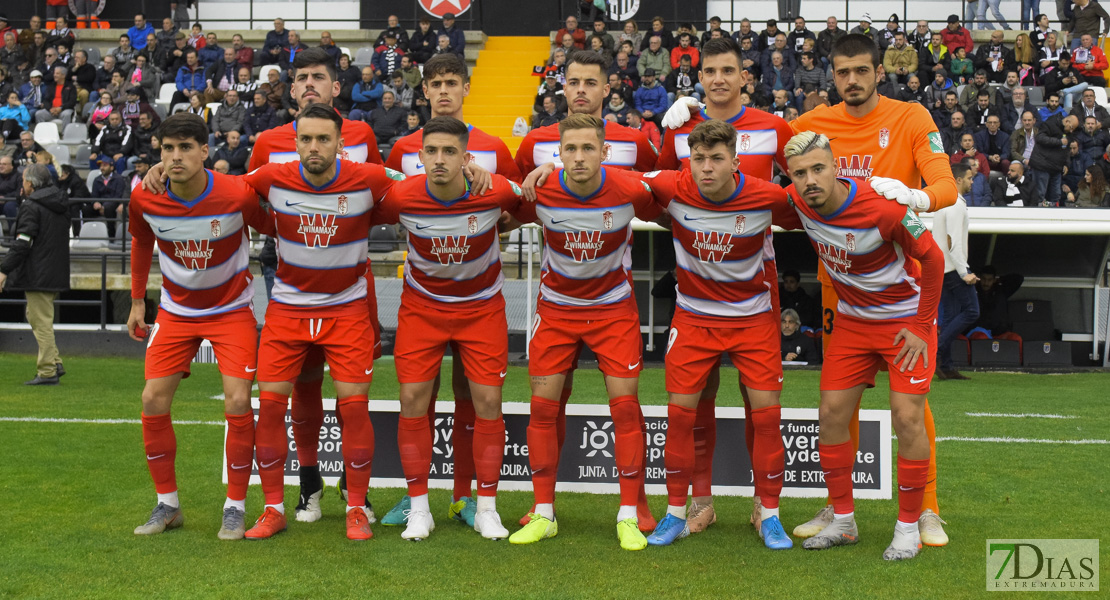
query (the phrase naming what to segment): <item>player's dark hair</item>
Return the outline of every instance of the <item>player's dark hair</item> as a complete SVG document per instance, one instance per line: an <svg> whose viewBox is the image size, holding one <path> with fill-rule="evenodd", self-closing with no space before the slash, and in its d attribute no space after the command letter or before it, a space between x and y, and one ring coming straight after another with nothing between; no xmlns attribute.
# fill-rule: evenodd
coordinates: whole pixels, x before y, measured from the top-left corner
<svg viewBox="0 0 1110 600"><path fill-rule="evenodd" d="M301 111L295 121L299 125L302 120L308 118L329 120L335 125L337 132L342 132L343 120L333 107L320 103L311 103L308 107Z"/></svg>
<svg viewBox="0 0 1110 600"><path fill-rule="evenodd" d="M466 124L459 120L448 116L439 116L429 120L424 126L422 132L422 139L426 139L428 135L440 133L456 136L462 143L464 151L467 146L469 134L469 130Z"/></svg>
<svg viewBox="0 0 1110 600"><path fill-rule="evenodd" d="M828 57L830 63L834 63L836 57L853 57L866 54L870 56L873 67L877 68L880 63L880 51L874 40L869 36L861 34L847 34L835 42L831 51Z"/></svg>
<svg viewBox="0 0 1110 600"><path fill-rule="evenodd" d="M294 78L298 69L320 66L324 66L330 78L335 81L337 77L336 68L336 62L323 48L317 47L297 52L293 62L294 72Z"/></svg>
<svg viewBox="0 0 1110 600"><path fill-rule="evenodd" d="M186 112L180 112L169 117L161 122L154 135L158 138L160 144L165 138L186 139L194 140L202 146L208 143L208 127L204 119L198 115Z"/></svg>
<svg viewBox="0 0 1110 600"><path fill-rule="evenodd" d="M580 113L570 115L563 119L559 124L559 132L561 137L568 131L579 129L595 129L600 141L604 143L605 135L605 121L591 114Z"/></svg>
<svg viewBox="0 0 1110 600"><path fill-rule="evenodd" d="M707 147L712 147L722 143L734 154L736 145L737 133L735 128L722 120L710 119L697 125L690 134L687 141L691 151L700 146Z"/></svg>
<svg viewBox="0 0 1110 600"><path fill-rule="evenodd" d="M425 83L436 76L447 75L457 75L461 78L463 83L467 83L469 75L467 67L464 61L457 55L453 53L436 54L424 64L423 75Z"/></svg>
<svg viewBox="0 0 1110 600"><path fill-rule="evenodd" d="M701 60L703 63L707 57L725 54L732 54L736 57L738 65L742 65L742 52L736 42L731 37L721 37L723 38L711 39L704 44L701 50Z"/></svg>
<svg viewBox="0 0 1110 600"><path fill-rule="evenodd" d="M607 77L610 61L600 53L591 51L580 50L571 53L567 58L566 65L567 70L573 64L592 65L597 66L600 70L603 76Z"/></svg>
<svg viewBox="0 0 1110 600"><path fill-rule="evenodd" d="M954 178L959 179L965 177L971 170L970 166L961 161L951 165L951 168Z"/></svg>

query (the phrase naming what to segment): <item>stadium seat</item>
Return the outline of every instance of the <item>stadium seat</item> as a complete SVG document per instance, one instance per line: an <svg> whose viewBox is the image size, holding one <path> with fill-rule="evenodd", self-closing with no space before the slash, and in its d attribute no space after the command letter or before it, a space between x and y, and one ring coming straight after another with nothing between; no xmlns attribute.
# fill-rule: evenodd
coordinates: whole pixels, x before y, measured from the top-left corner
<svg viewBox="0 0 1110 600"><path fill-rule="evenodd" d="M975 367L1021 367L1021 360L1019 342L1005 339L977 339L971 341L971 364Z"/></svg>
<svg viewBox="0 0 1110 600"><path fill-rule="evenodd" d="M1059 341L1028 341L1024 342L1023 363L1025 367L1063 367L1072 366L1071 343Z"/></svg>
<svg viewBox="0 0 1110 600"><path fill-rule="evenodd" d="M377 225L371 229L369 237L370 242L368 248L369 252L378 253L387 253L398 249L397 241L399 241L396 231L393 226L387 225Z"/></svg>
<svg viewBox="0 0 1110 600"><path fill-rule="evenodd" d="M90 156L92 152L92 146L88 143L84 143L73 147L73 155L77 164L77 168L84 169L88 156Z"/></svg>
<svg viewBox="0 0 1110 600"><path fill-rule="evenodd" d="M1010 300L1008 303L1008 311L1010 320L1015 323L1020 322L1053 322L1052 302L1044 300Z"/></svg>
<svg viewBox="0 0 1110 600"><path fill-rule="evenodd" d="M91 250L104 249L109 246L108 231L105 221L87 221L82 224L76 240L72 242L71 249L76 250Z"/></svg>
<svg viewBox="0 0 1110 600"><path fill-rule="evenodd" d="M350 48L346 47L340 47L339 49L341 53L342 54L346 55L350 58L353 59Z"/></svg>
<svg viewBox="0 0 1110 600"><path fill-rule="evenodd" d="M1095 95L1096 100L1096 104L1100 105L1105 107L1110 106L1110 102L1107 97L1106 89L1101 87L1091 87L1088 89L1092 89Z"/></svg>
<svg viewBox="0 0 1110 600"><path fill-rule="evenodd" d="M87 126L81 123L71 123L66 125L60 143L68 145L80 145L88 142L87 135Z"/></svg>
<svg viewBox="0 0 1110 600"><path fill-rule="evenodd" d="M205 105L212 113L212 117L214 118L220 107L221 102L212 102Z"/></svg>
<svg viewBox="0 0 1110 600"><path fill-rule="evenodd" d="M55 165L71 164L71 159L69 147L61 144L62 143L54 143L50 144L45 144L43 148L53 156Z"/></svg>
<svg viewBox="0 0 1110 600"><path fill-rule="evenodd" d="M1028 100L1030 104L1036 107L1040 107L1045 106L1044 91L1044 87L1039 86L1028 87Z"/></svg>
<svg viewBox="0 0 1110 600"><path fill-rule="evenodd" d="M958 99L962 94L964 90L967 86L967 84L962 84L957 86L955 91L957 95Z"/></svg>
<svg viewBox="0 0 1110 600"><path fill-rule="evenodd" d="M374 49L369 47L357 48L355 59L351 62L353 66L363 67L371 65L374 54Z"/></svg>
<svg viewBox="0 0 1110 600"><path fill-rule="evenodd" d="M265 65L260 68L258 79L259 82L262 83L268 82L268 72L276 70L280 73L280 67L276 65Z"/></svg>
<svg viewBox="0 0 1110 600"><path fill-rule="evenodd" d="M167 118L167 108L159 104L155 104L151 107L159 117L159 118L163 120Z"/></svg>
<svg viewBox="0 0 1110 600"><path fill-rule="evenodd" d="M163 83L159 89L159 95L155 102L156 103L168 107L170 104L176 91L176 84L172 82L168 83Z"/></svg>
<svg viewBox="0 0 1110 600"><path fill-rule="evenodd" d="M191 106L186 102L182 102L174 105L173 106L170 112L171 115L176 114L179 112L187 110Z"/></svg>
<svg viewBox="0 0 1110 600"><path fill-rule="evenodd" d="M35 141L41 145L59 142L60 138L58 126L52 122L46 123L39 123L35 125L33 136Z"/></svg>
<svg viewBox="0 0 1110 600"><path fill-rule="evenodd" d="M99 65L102 59L101 53L98 47L88 47L84 49L87 54L87 63L93 65Z"/></svg>
<svg viewBox="0 0 1110 600"><path fill-rule="evenodd" d="M99 169L91 169L86 178L86 185L90 192L91 193L95 179L100 175Z"/></svg>

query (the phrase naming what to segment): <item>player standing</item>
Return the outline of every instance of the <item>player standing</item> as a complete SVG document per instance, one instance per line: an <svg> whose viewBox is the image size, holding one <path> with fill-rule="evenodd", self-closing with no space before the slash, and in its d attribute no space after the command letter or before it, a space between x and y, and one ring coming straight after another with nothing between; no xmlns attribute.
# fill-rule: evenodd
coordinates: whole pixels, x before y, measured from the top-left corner
<svg viewBox="0 0 1110 600"><path fill-rule="evenodd" d="M519 211L521 221L541 221L544 229L544 249L539 302L529 350L532 394L528 432L529 456L536 504L527 525L509 537L511 543L526 544L555 536L558 530L553 507L558 459L558 421L565 378L583 343L596 353L604 377L615 431L615 452L620 488L620 506L617 516L617 534L623 549L642 550L648 543L638 527L637 508L645 456L645 442L641 427L643 418L638 401L638 374L642 367L642 348L638 313L629 273L632 218L652 219L659 213L647 185L615 169L602 167L602 160L609 149L605 141L606 122L590 114L573 114L558 124L561 140L558 152L566 165L537 190L537 203L522 205Z"/></svg>
<svg viewBox="0 0 1110 600"><path fill-rule="evenodd" d="M372 207L402 175L376 165L365 165L335 159L342 146L342 118L329 106L313 105L302 110L296 121L299 163L271 164L246 175L246 181L265 198L273 209L279 263L259 349L259 374L260 403L256 440L256 453L266 506L255 526L246 532L247 539L265 539L285 529L283 476L288 449L284 418L295 376L301 371L310 347L319 347L330 367L337 394L337 409L341 417L343 457L349 484L346 518L347 538L363 541L372 537L365 502L373 455L373 429L369 418L367 395L373 372L373 347L365 342L373 336L367 305L367 238Z"/></svg>
<svg viewBox="0 0 1110 600"><path fill-rule="evenodd" d="M127 331L135 341L147 337L142 425L147 462L159 500L147 523L134 529L136 534L154 534L183 525L175 475L176 440L170 414L173 397L203 339L210 340L222 375L228 431L225 440L228 487L219 539L239 539L244 536L245 502L254 449L254 421L249 398L257 362L257 325L251 303L253 291L249 262L249 227L267 228L267 216L253 189L238 180L203 169L208 153L208 128L200 116L184 113L167 118L156 132L169 177L168 190L157 195L138 189L131 194L129 230L132 235L132 301ZM147 336L145 298L152 255L156 247L163 280L160 307L155 323Z"/></svg>
<svg viewBox="0 0 1110 600"><path fill-rule="evenodd" d="M742 160L736 153L738 132L731 124L720 120L701 121L684 139L689 149L689 168L681 171L661 171L644 175L656 199L670 214L676 258L677 306L668 339L666 358L666 384L669 397L665 461L669 501L667 513L647 542L653 545L667 545L688 534L686 500L695 465L695 431L698 407L711 372L717 370L722 352L728 353L739 372L752 429L752 465L756 493L761 501L760 533L768 549L787 549L793 546L778 517L784 469L785 450L780 431L780 395L784 373L779 359L780 337L773 295L764 283L764 239L769 226L793 219L782 187L736 171Z"/></svg>
<svg viewBox="0 0 1110 600"><path fill-rule="evenodd" d="M897 474L899 514L891 544L882 555L885 560L905 560L917 556L921 546L918 524L929 466L929 443L924 426L924 404L935 366L929 360L936 355L936 318L943 278L944 258L931 235L912 209L888 202L865 181L837 178L837 164L826 135L803 131L788 142L786 153L792 185L786 190L798 217L791 228L804 228L838 292L837 322L825 354L821 377L819 454L834 513L830 523L802 544L808 550L858 543L852 492L852 474L856 453L848 428L866 387L873 387L875 375L882 363L889 368L891 417L898 440Z"/></svg>
<svg viewBox="0 0 1110 600"><path fill-rule="evenodd" d="M502 387L508 367L508 338L499 240L497 226L503 212L518 208L521 189L503 177L495 176L492 190L480 196L471 194L462 169L469 159L468 136L473 130L454 117L442 116L431 119L423 128L419 160L426 172L396 184L375 209L374 223L401 223L408 232L408 249L395 348L395 359L400 388L401 414L398 427L398 446L408 487L407 526L401 537L412 540L426 539L435 527L428 502L428 482L432 451L432 420L428 413L446 346L450 343L455 353L455 362L464 372L474 413L471 458L479 485L472 527L488 540L509 537L496 510L496 493L504 454L505 426L501 411ZM467 475L465 499L469 500L471 478ZM461 446L456 442L456 466Z"/></svg>

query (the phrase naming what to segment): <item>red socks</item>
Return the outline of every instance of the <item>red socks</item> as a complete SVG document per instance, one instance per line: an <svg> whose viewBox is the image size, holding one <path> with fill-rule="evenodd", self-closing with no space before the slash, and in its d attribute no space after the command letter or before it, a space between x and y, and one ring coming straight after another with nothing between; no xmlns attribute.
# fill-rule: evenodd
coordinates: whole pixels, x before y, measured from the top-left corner
<svg viewBox="0 0 1110 600"><path fill-rule="evenodd" d="M558 450L558 454L556 458L556 466L558 463L558 458L561 454L565 438L566 414L566 408L573 389L564 388L561 392L559 403L560 403L556 424L557 430Z"/></svg>
<svg viewBox="0 0 1110 600"><path fill-rule="evenodd" d="M840 444L832 445L819 443L820 461L832 505L836 514L847 514L854 511L852 472L856 453L850 440Z"/></svg>
<svg viewBox="0 0 1110 600"><path fill-rule="evenodd" d="M368 399L366 395L358 395L337 399L337 411L343 415L342 428L343 456L347 474L348 506L364 507L371 472L374 443L374 434L368 411Z"/></svg>
<svg viewBox="0 0 1110 600"><path fill-rule="evenodd" d="M473 435L473 451L472 458L478 483L477 496L496 496L500 473L503 461L505 440L505 427L503 416L491 420L476 418ZM462 455L456 454L456 469ZM456 476L456 497L458 497L458 480ZM469 477L466 483L469 496Z"/></svg>
<svg viewBox="0 0 1110 600"><path fill-rule="evenodd" d="M320 435L320 430L323 425L324 417L322 402L322 391L323 379L305 382L299 380L294 383L291 406L291 416L293 435L296 446L297 459L301 466L314 466L318 464L318 450Z"/></svg>
<svg viewBox="0 0 1110 600"><path fill-rule="evenodd" d="M429 420L426 414L416 418L400 417L398 425L398 443L400 455L400 459L408 486L408 496L414 496L424 495L428 493L428 482L430 466L432 455L432 434Z"/></svg>
<svg viewBox="0 0 1110 600"><path fill-rule="evenodd" d="M227 474L228 480L227 497L232 500L244 500L247 494L254 451L255 431L253 413L249 412L241 415L224 414L228 425L228 431L225 443L225 453L227 460Z"/></svg>
<svg viewBox="0 0 1110 600"><path fill-rule="evenodd" d="M929 458L917 460L906 459L899 455L897 459L897 472L899 515L898 520L904 523L916 523L920 516L925 487L928 476L930 462Z"/></svg>
<svg viewBox="0 0 1110 600"><path fill-rule="evenodd" d="M171 420L171 415L169 413L162 415L150 416L143 414L141 419L144 444L148 467L155 486L156 493L167 494L177 491L175 473L176 439Z"/></svg>
<svg viewBox="0 0 1110 600"><path fill-rule="evenodd" d="M527 431L527 441L529 449L529 460L533 484L535 500L536 504L552 504L554 500L559 452L557 425L560 408L560 402L549 400L536 396L532 396L530 406L530 416Z"/></svg>
<svg viewBox="0 0 1110 600"><path fill-rule="evenodd" d="M692 477L692 494L695 498L711 496L712 476L712 468L716 439L715 397L700 400L697 409L696 419L693 432L695 455L694 469Z"/></svg>
<svg viewBox="0 0 1110 600"><path fill-rule="evenodd" d="M456 397L452 431L452 437L454 468L454 488L453 499L457 500L471 495L471 484L475 476L475 462L477 455L475 446L476 428L476 416L471 398Z"/></svg>
<svg viewBox="0 0 1110 600"><path fill-rule="evenodd" d="M638 502L640 477L643 466L645 451L644 438L640 428L640 421L642 414L636 396L623 396L610 400L610 409L615 431L615 460L618 471L621 506L636 506Z"/></svg>
<svg viewBox="0 0 1110 600"><path fill-rule="evenodd" d="M668 403L668 412L667 433L665 445L665 455L666 484L668 492L668 505L673 506L685 506L689 487L695 461L694 436L694 428L697 416L696 410Z"/></svg>
<svg viewBox="0 0 1110 600"><path fill-rule="evenodd" d="M768 508L777 508L783 484L785 450L780 430L781 407L776 405L752 410L747 420L754 432L752 463L754 478L762 506Z"/></svg>
<svg viewBox="0 0 1110 600"><path fill-rule="evenodd" d="M259 419L257 423L255 436L256 446L256 457L259 467L260 477L266 505L278 505L283 503L284 495L284 471L288 453L288 447L285 426L285 415L288 404L288 397L274 392L262 391L260 397Z"/></svg>

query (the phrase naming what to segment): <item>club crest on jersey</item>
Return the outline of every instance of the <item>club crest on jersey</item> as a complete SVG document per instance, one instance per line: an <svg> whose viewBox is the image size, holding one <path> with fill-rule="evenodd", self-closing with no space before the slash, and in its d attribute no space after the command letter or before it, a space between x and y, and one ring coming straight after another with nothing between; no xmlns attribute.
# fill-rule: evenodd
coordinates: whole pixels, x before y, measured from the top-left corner
<svg viewBox="0 0 1110 600"><path fill-rule="evenodd" d="M853 233L846 233L846 246L848 250L854 252L856 247L855 242L855 237Z"/></svg>
<svg viewBox="0 0 1110 600"><path fill-rule="evenodd" d="M735 245L731 243L732 239L732 234L716 232L695 231L695 240L693 246L698 253L699 258L701 262L720 263ZM738 217L739 220L744 217Z"/></svg>
<svg viewBox="0 0 1110 600"><path fill-rule="evenodd" d="M213 219L210 223L211 236L214 238L221 236L221 224L219 219Z"/></svg>
<svg viewBox="0 0 1110 600"><path fill-rule="evenodd" d="M886 128L882 128L879 133L878 143L880 147L885 149L888 146L890 137L890 130Z"/></svg>
<svg viewBox="0 0 1110 600"><path fill-rule="evenodd" d="M596 259L598 251L603 247L604 242L601 238L601 231L594 231L572 232L567 232L564 247L569 252L576 262L592 261Z"/></svg>
<svg viewBox="0 0 1110 600"><path fill-rule="evenodd" d="M341 149L339 155L338 155L341 160L345 160L349 161L350 159L349 153L348 153L346 149Z"/></svg>
<svg viewBox="0 0 1110 600"><path fill-rule="evenodd" d="M212 258L213 251L209 246L209 239L197 240L174 241L174 257L178 259L185 267L194 270L206 270L208 260Z"/></svg>
<svg viewBox="0 0 1110 600"><path fill-rule="evenodd" d="M606 153L603 160L603 164L608 164L612 160L613 154L613 150L611 144L605 144L605 149Z"/></svg>
<svg viewBox="0 0 1110 600"><path fill-rule="evenodd" d="M605 211L602 215L603 223L603 227L607 230L611 230L613 227L613 213L610 211Z"/></svg>
<svg viewBox="0 0 1110 600"><path fill-rule="evenodd" d="M842 177L865 178L871 177L872 173L871 163L872 159L871 155L861 156L853 154L850 158L841 156L837 157L838 165L838 171L837 176Z"/></svg>
<svg viewBox="0 0 1110 600"><path fill-rule="evenodd" d="M469 215L467 219L467 229L470 234L474 234L478 232L478 220L476 215Z"/></svg>
<svg viewBox="0 0 1110 600"><path fill-rule="evenodd" d="M819 242L817 244L819 257L829 270L840 273L846 274L851 267L852 262L847 255L847 251L832 245Z"/></svg>
<svg viewBox="0 0 1110 600"><path fill-rule="evenodd" d="M328 248L332 236L336 234L338 227L335 223L336 215L308 214L300 214L300 224L296 231L304 237L305 245L311 248L316 247Z"/></svg>
<svg viewBox="0 0 1110 600"><path fill-rule="evenodd" d="M743 233L745 229L746 223L746 215L737 215L735 220L734 229L735 234L739 235Z"/></svg>
<svg viewBox="0 0 1110 600"><path fill-rule="evenodd" d="M751 147L751 135L747 133L740 134L738 141L738 149L742 152L748 151Z"/></svg>
<svg viewBox="0 0 1110 600"><path fill-rule="evenodd" d="M441 265L460 264L469 252L470 246L467 242L467 236L448 236L444 237L432 237L431 240L432 245L431 252L436 255ZM471 218L476 220L476 216Z"/></svg>
<svg viewBox="0 0 1110 600"><path fill-rule="evenodd" d="M346 195L338 195L338 201L337 210L339 215L346 215L348 211L348 199Z"/></svg>

